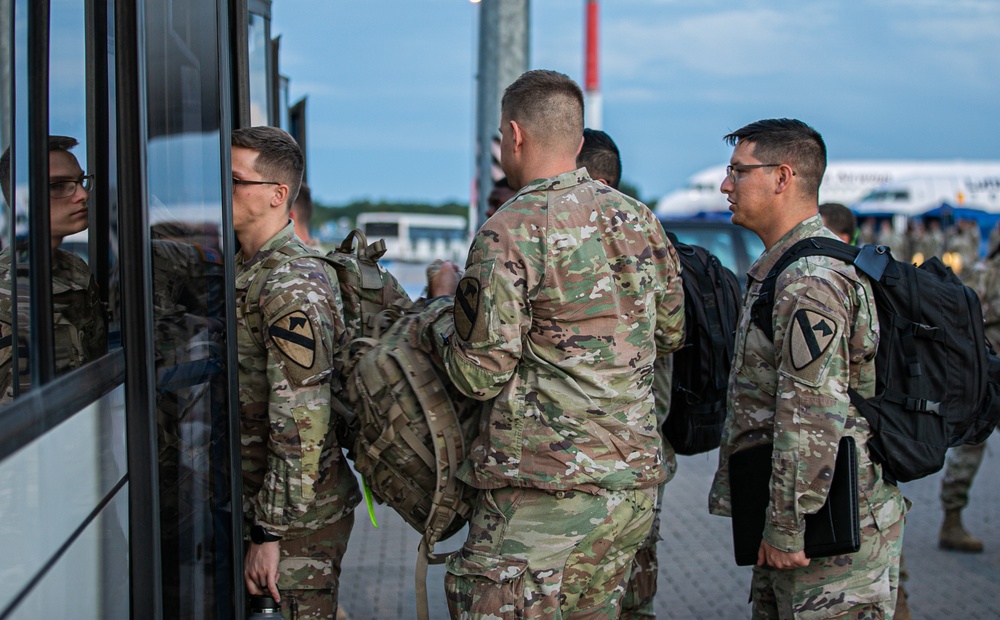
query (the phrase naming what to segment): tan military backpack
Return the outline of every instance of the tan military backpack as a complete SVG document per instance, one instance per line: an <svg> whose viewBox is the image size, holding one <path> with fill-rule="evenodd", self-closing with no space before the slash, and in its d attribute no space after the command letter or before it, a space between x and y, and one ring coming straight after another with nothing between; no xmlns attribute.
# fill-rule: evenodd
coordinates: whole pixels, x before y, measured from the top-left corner
<svg viewBox="0 0 1000 620"><path fill-rule="evenodd" d="M452 536L462 528L471 513L470 503L477 491L457 479L456 473L478 431L480 403L463 395L438 373L427 354L410 346L409 333L418 315L419 305L393 321L385 333L374 339L358 339L352 347L355 364L345 382L345 402L356 414L359 430L353 453L355 469L361 474L368 488L381 503L386 503L423 536L419 547L415 579L418 618L428 619L426 576L428 565L442 563L446 557L434 553L435 544Z"/></svg>
<svg viewBox="0 0 1000 620"><path fill-rule="evenodd" d="M478 430L480 403L463 395L438 373L427 354L409 345L409 332L422 307L412 303L394 276L376 263L386 250L382 239L369 245L362 231L354 230L337 249L325 256L307 255L332 264L337 274L347 322L359 335L344 352L343 392L330 400L337 419L337 437L363 480L367 496L369 491L379 503L387 504L423 536L418 552L415 585L418 619L429 619L426 583L427 565L442 563L446 557L434 554L435 544L452 536L464 526L471 512L470 502L476 491L456 478L457 470ZM254 306L271 271L300 256L293 248L281 248L266 260L247 294L247 304L239 310L246 316L250 334L262 349L260 313Z"/></svg>

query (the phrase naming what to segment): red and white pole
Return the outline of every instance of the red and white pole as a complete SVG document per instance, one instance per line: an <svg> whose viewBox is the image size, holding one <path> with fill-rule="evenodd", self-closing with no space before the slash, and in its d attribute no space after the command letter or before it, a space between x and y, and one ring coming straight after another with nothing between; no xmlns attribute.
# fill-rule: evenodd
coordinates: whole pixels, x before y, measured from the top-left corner
<svg viewBox="0 0 1000 620"><path fill-rule="evenodd" d="M585 67L585 87L586 105L585 126L594 129L602 129L602 104L599 83L599 50L598 43L599 21L599 4L597 0L586 0Z"/></svg>

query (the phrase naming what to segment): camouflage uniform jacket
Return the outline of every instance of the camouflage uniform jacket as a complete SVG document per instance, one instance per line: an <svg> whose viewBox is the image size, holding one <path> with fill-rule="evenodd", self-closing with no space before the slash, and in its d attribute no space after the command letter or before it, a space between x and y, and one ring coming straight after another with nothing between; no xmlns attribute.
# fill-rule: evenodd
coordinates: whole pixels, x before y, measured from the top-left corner
<svg viewBox="0 0 1000 620"><path fill-rule="evenodd" d="M236 256L238 324L240 417L242 452L244 517L247 523L261 525L267 532L288 538L299 537L333 523L352 510L361 501L356 480L346 462L332 428L330 399L340 390L340 351L350 339L343 318L342 301L335 272L322 261L307 258L316 253L295 239L291 222L250 258L240 253ZM244 312L248 290L268 256L287 243L297 247L304 256L272 270L257 302L265 350L261 350L249 332Z"/></svg>
<svg viewBox="0 0 1000 620"><path fill-rule="evenodd" d="M60 375L104 354L107 349L107 313L100 299L97 286L89 267L83 259L69 251L59 248L52 253L52 295L56 374ZM11 256L9 248L0 253L0 402L10 402L14 394L12 361L13 357L13 306L12 301ZM22 391L28 389L30 382L30 369L28 355L29 287L28 270L19 265L17 280L17 309L20 353L19 370Z"/></svg>
<svg viewBox="0 0 1000 620"><path fill-rule="evenodd" d="M898 522L904 511L902 495L896 487L882 480L881 467L871 461L866 446L871 427L849 401L848 385L867 397L874 395L874 357L878 343L878 318L869 282L850 265L828 257L806 257L795 262L777 278L773 314L774 344L752 322L750 309L758 298L761 283L772 267L795 242L808 237L833 237L817 215L800 223L760 257L748 270L748 290L738 326L727 403L728 412L721 443L720 464L710 492L709 505L712 514L730 515L729 458L732 453L760 444L773 443L771 489L764 539L778 550L791 552L804 549L804 515L816 512L825 502L841 436L854 436L858 449L860 515L863 524L869 514L880 530Z"/></svg>
<svg viewBox="0 0 1000 620"><path fill-rule="evenodd" d="M472 244L465 275L455 296L432 301L425 314L425 326L442 312L446 313L428 329L418 330L419 346L440 356L452 381L465 394L488 402L478 436L461 476L477 489L516 486L597 493L602 489L621 490L655 486L664 479L662 448L653 411L653 360L680 347L683 337L683 299L679 262L657 219L646 206L592 179L581 169L530 183L481 227Z"/></svg>

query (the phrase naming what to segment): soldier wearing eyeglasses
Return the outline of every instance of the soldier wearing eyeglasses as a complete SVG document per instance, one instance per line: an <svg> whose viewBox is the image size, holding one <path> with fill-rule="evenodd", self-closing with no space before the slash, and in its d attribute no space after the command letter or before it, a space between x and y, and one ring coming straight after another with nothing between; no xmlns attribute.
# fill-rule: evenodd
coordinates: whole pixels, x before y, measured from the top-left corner
<svg viewBox="0 0 1000 620"><path fill-rule="evenodd" d="M106 349L106 313L90 268L84 260L75 254L59 247L67 236L86 230L88 226L88 199L93 187L93 175L85 175L75 156L68 151L79 144L74 137L52 135L48 138L49 161L49 189L52 291L56 373L61 374L103 354ZM28 338L30 301L27 239L18 238L12 250L18 254L16 274L17 299L14 305L10 247L0 252L0 402L7 402L15 396L13 365L13 316L17 314L18 382L23 393L30 385ZM5 199L12 213L16 212L11 200L10 185L10 149L0 157L0 181Z"/></svg>
<svg viewBox="0 0 1000 620"><path fill-rule="evenodd" d="M236 257L236 292L238 312L239 387L243 482L243 510L248 533L244 578L249 594L280 596L285 618L332 618L337 611L340 568L354 520L353 509L360 501L360 492L331 426L331 400L340 391L341 350L352 339L351 323L346 321L336 272L296 236L288 211L298 192L304 165L302 152L291 136L274 127L253 127L232 132L233 226L241 247ZM290 262L280 262L284 255L293 257Z"/></svg>
<svg viewBox="0 0 1000 620"><path fill-rule="evenodd" d="M826 166L826 147L820 134L800 120L770 119L754 122L724 137L735 150L720 189L727 196L733 222L757 234L767 249L748 270L748 284L736 340L728 391L727 414L719 453L719 465L709 496L710 513L730 517L744 494L730 483L730 469L737 453L760 446L770 452L763 478L768 481L768 508L751 584L752 617L783 620L823 618L892 618L896 607L905 507L900 489L886 481L866 446L872 429L847 396L849 388L868 398L874 394L878 320L870 283L850 264L827 256L803 257L792 263L777 277L772 316L773 342L754 319L752 309L762 293L762 282L786 251L802 238L834 238L819 215L818 192ZM851 436L857 445L860 549L852 554L810 558L805 553L805 515L817 512L828 498L840 439Z"/></svg>

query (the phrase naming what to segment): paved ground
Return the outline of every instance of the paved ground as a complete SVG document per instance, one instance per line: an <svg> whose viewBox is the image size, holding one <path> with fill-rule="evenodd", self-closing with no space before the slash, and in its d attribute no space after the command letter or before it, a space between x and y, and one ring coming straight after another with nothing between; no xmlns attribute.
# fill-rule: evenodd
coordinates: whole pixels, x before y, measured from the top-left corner
<svg viewBox="0 0 1000 620"><path fill-rule="evenodd" d="M940 474L904 486L904 492L914 505L907 522L903 553L912 578L906 583L915 619L961 618L966 619L1000 619L1000 601L996 595L1000 582L1000 435L990 438L985 461L973 488L970 507L964 513L967 528L987 543L983 554L960 554L937 549L937 531L942 517L938 497ZM729 521L706 513L706 495L715 467L716 453L682 458L678 475L667 487L666 513L663 519L657 612L659 618L685 620L748 618L749 568L736 567L732 560ZM387 507L376 506L380 529L373 528L365 513L359 510L342 577L341 599L352 620L396 618L415 618L414 569L419 536ZM443 568L431 567L428 578L432 618L448 618L443 595ZM453 549L462 544L463 531L438 548Z"/></svg>

